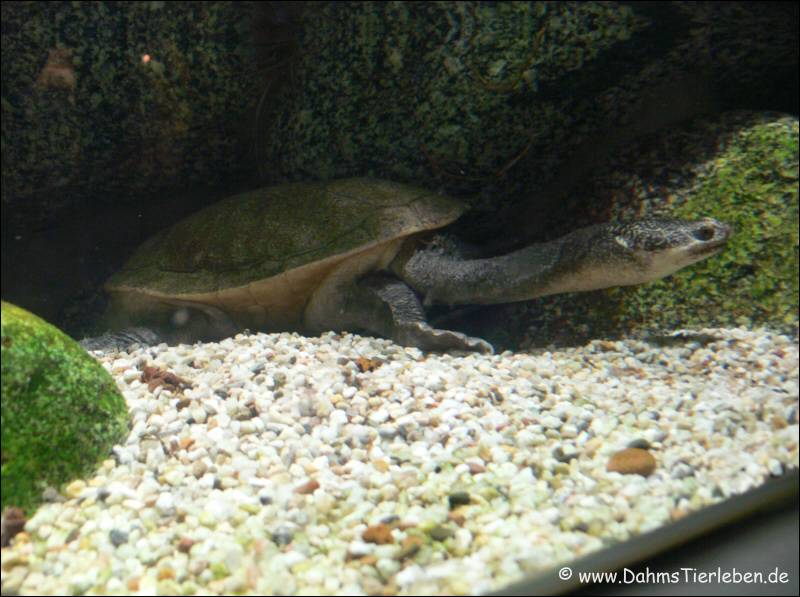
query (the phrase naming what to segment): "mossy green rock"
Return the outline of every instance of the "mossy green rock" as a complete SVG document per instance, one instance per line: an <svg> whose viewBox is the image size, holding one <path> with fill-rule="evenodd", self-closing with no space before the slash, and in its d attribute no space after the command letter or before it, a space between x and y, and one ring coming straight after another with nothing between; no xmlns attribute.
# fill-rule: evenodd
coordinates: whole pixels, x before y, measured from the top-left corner
<svg viewBox="0 0 800 597"><path fill-rule="evenodd" d="M247 144L238 140L240 125L257 101L262 86L242 28L253 8L245 2L173 2L79 4L75 3L2 3L3 38L2 69L3 217L24 217L26 222L52 218L74 204L92 205L129 200L140 201L151 193L184 186L207 187L239 180L248 173Z"/></svg>
<svg viewBox="0 0 800 597"><path fill-rule="evenodd" d="M472 178L490 178L529 143L532 131L536 132L530 153L551 157L559 151L540 152L559 125L574 125L575 106L571 104L569 117L561 114L558 100L540 98L549 88L565 86L564 79L612 52L635 60L629 40L647 26L631 7L590 2L567 5L563 3L337 2L319 4L302 15L301 49L295 70L298 84L286 89L290 96L273 102L275 128L264 135L264 174L275 180L327 179L366 174L433 187L439 182L439 170L465 172ZM573 79L569 87L573 93L577 83Z"/></svg>
<svg viewBox="0 0 800 597"><path fill-rule="evenodd" d="M797 40L791 9L765 10L755 3L457 2L324 2L303 13L299 23L299 43L284 96L268 92L258 121L271 124L258 132L265 154L258 159L263 177L270 182L371 176L440 189L485 210L515 204L532 212L513 211L519 234L546 233L563 204L551 191L571 189L577 181L589 176L611 152L645 135L724 105L773 105L796 68ZM771 99L753 103L752 96Z"/></svg>
<svg viewBox="0 0 800 597"><path fill-rule="evenodd" d="M88 473L101 460L109 455L112 445L124 439L128 429L128 417L126 404L114 381L98 362L73 340L59 330L27 311L2 301L2 423L2 506L20 506L29 513L39 503L42 490L47 485L56 486Z"/></svg>

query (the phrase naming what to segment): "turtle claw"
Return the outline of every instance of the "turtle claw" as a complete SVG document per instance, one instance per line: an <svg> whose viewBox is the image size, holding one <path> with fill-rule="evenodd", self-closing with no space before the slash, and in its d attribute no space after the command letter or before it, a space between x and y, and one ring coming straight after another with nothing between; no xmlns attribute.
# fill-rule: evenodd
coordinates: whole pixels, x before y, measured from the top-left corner
<svg viewBox="0 0 800 597"><path fill-rule="evenodd" d="M442 351L459 350L489 354L493 354L494 350L491 344L480 338L471 337L459 332L434 328L423 322L416 322L402 326L398 332L396 340L401 344L408 346L416 346L424 350Z"/></svg>
<svg viewBox="0 0 800 597"><path fill-rule="evenodd" d="M152 330L142 327L132 327L116 332L107 332L99 336L84 338L78 342L83 348L89 351L125 351L135 345L146 346L153 346L163 341L158 334Z"/></svg>

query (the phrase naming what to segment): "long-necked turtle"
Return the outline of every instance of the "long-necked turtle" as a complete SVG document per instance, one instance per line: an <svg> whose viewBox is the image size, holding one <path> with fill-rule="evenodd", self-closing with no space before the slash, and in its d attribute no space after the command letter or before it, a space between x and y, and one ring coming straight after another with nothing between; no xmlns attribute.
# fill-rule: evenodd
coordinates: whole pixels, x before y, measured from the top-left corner
<svg viewBox="0 0 800 597"><path fill-rule="evenodd" d="M663 219L642 220L625 224L603 224L577 230L554 241L533 245L498 257L475 259L425 242L426 233L451 223L461 215L465 207L452 199L420 188L375 179L350 179L327 182L285 184L244 193L224 200L193 215L147 241L105 285L111 296L109 320L114 330L137 324L155 328L167 339L211 339L242 330L364 331L395 339L400 344L440 350L453 349L492 351L488 342L453 331L434 329L425 319L424 304L486 304L526 300L543 295L642 283L665 276L721 250L730 233L728 226L709 218L693 222Z"/></svg>

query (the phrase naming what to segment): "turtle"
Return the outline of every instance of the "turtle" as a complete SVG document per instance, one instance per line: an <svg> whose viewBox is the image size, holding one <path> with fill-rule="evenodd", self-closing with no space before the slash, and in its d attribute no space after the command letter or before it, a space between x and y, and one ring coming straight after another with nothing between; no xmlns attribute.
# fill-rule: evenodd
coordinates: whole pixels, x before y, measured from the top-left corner
<svg viewBox="0 0 800 597"><path fill-rule="evenodd" d="M431 237L464 214L465 204L439 193L402 183L369 178L351 178L320 182L287 183L242 193L207 207L148 239L104 285L110 297L105 321L112 330L146 329L169 342L219 339L245 329L264 331L297 331L314 334L330 330L360 332L387 337L402 345L437 351L458 350L492 352L493 347L484 340L457 331L435 328L426 320L426 307L435 304L452 305L506 303L553 294L638 284L661 278L721 250L730 235L730 226L708 217L695 221L655 218L595 225L579 229L550 242L538 243L495 257L477 257L459 243L436 242ZM123 338L142 337L134 331Z"/></svg>

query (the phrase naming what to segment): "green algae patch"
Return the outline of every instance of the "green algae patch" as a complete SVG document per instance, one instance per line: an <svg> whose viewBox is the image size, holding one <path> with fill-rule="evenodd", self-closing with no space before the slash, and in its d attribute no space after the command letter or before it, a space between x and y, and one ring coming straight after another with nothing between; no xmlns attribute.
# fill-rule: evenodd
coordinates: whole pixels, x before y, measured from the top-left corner
<svg viewBox="0 0 800 597"><path fill-rule="evenodd" d="M490 178L531 142L530 155L552 155L563 143L564 128L575 127L575 105L565 112L557 98L560 92L571 98L577 89L592 87L593 70L613 56L630 56L632 38L647 31L649 20L626 5L543 3L353 2L316 5L301 16L302 46L295 67L298 85L285 88L286 97L272 98L274 127L261 133L266 153L258 160L265 175L275 181L315 178L330 179L362 173L434 187L451 178L443 172L466 172L469 178ZM526 181L538 181L530 167L513 170ZM617 75L604 68L603 74L612 81ZM547 149L545 139L552 139L557 149Z"/></svg>
<svg viewBox="0 0 800 597"><path fill-rule="evenodd" d="M57 486L88 473L104 458L108 456L112 446L125 438L129 428L127 406L114 381L98 362L73 340L53 326L27 311L2 301L2 398L1 402L2 450L2 507L18 506L30 513L40 502L42 489L48 485Z"/></svg>
<svg viewBox="0 0 800 597"><path fill-rule="evenodd" d="M800 269L798 242L798 121L794 118L779 118L769 122L760 122L740 129L725 141L726 148L705 164L694 185L672 214L677 217L692 219L710 216L730 224L734 231L729 243L721 253L662 280L633 289L616 289L609 294L624 297L622 318L665 327L715 325L765 326L790 332L798 328L798 273Z"/></svg>

